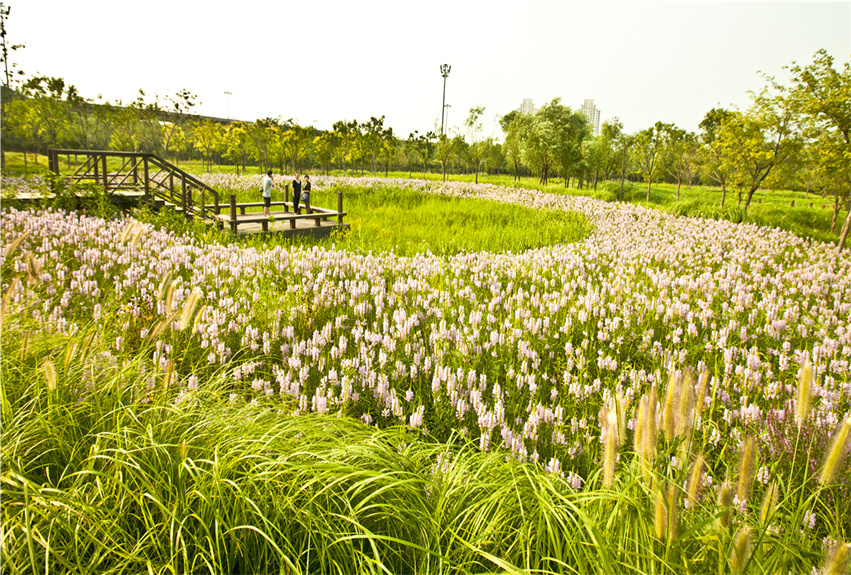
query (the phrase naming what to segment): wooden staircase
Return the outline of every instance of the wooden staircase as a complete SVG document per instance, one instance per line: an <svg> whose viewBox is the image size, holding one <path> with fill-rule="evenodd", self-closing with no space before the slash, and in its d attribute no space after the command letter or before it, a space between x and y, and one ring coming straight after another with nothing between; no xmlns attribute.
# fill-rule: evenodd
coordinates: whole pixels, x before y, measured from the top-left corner
<svg viewBox="0 0 851 575"><path fill-rule="evenodd" d="M102 187L109 197L117 193L124 195L142 195L144 200L154 204L171 206L189 218L198 218L219 224L220 205L218 192L195 177L156 155L148 153L65 149L49 148L48 153L49 168L55 175L60 175L60 156L74 156L76 165L82 155L83 161L72 174L61 174L73 182L90 182Z"/></svg>

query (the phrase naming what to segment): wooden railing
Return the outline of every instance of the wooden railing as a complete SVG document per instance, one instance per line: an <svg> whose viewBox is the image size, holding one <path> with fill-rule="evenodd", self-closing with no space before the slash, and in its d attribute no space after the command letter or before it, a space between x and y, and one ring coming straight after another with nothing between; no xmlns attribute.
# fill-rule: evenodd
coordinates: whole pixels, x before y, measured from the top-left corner
<svg viewBox="0 0 851 575"><path fill-rule="evenodd" d="M48 153L49 170L60 176L60 156L74 156L76 161L81 155L84 159L74 172L65 175L69 180L79 182L90 181L102 187L109 196L119 190L143 192L145 196L161 199L182 210L187 217L198 217L212 221L218 221L217 216L220 212L219 195L217 191L190 174L154 154L134 152L60 149L50 148ZM115 160L110 164L109 159L122 161L120 166L115 170Z"/></svg>

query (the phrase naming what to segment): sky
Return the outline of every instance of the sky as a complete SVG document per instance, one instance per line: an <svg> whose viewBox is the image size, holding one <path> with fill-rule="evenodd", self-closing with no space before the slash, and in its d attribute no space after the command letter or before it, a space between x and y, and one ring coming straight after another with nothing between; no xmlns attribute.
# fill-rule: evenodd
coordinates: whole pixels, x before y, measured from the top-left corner
<svg viewBox="0 0 851 575"><path fill-rule="evenodd" d="M428 0L311 0L291 1L147 0L9 0L8 42L27 44L9 58L28 74L62 77L86 97L130 103L143 88L150 99L187 89L201 102L194 110L205 115L246 120L275 117L329 130L335 121L385 116L385 123L401 139L416 131L439 130L444 84L439 65L452 65L445 83L446 130L464 134L463 122L472 106L484 106L484 135L502 139L497 119L531 97L537 107L555 98L577 110L585 99L593 99L603 121L617 116L628 133L641 130L661 120L695 132L707 111L716 106L748 108L750 91L759 91L765 84L761 72L788 84L787 65L811 63L816 50L824 48L841 67L851 56L851 2L803 2L617 2Z"/></svg>

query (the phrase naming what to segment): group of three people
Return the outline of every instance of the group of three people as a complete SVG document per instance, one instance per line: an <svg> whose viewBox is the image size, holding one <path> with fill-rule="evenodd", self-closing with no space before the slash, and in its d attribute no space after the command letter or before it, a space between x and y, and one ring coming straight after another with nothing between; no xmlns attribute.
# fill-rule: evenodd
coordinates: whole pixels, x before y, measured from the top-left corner
<svg viewBox="0 0 851 575"><path fill-rule="evenodd" d="M311 185L309 175L304 175L304 183L302 184L300 173L296 173L295 178L292 182L293 192L293 208L296 213L300 214L299 202L301 201L307 206L309 206ZM272 171L269 170L263 180L262 192L264 204L264 216L269 218L270 214L272 178Z"/></svg>

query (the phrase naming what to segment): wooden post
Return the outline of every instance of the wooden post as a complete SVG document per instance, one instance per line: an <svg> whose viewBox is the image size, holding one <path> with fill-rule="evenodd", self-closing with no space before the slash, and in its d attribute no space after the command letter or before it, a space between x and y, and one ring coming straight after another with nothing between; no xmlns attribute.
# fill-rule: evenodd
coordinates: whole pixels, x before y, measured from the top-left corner
<svg viewBox="0 0 851 575"><path fill-rule="evenodd" d="M312 208L311 208L309 200L308 200L304 202L306 214L312 214L313 212ZM321 224L321 218L317 217L314 221L315 221L315 226L320 228Z"/></svg>
<svg viewBox="0 0 851 575"><path fill-rule="evenodd" d="M92 155L91 157L93 165L94 170L94 179L96 183L98 182L100 178L99 169L99 165L98 160L96 155Z"/></svg>
<svg viewBox="0 0 851 575"><path fill-rule="evenodd" d="M184 216L189 217L189 213L194 207L194 203L192 189L192 185L186 188L185 193L187 208L184 212ZM184 181L185 183L185 176Z"/></svg>
<svg viewBox="0 0 851 575"><path fill-rule="evenodd" d="M337 196L337 202L338 220L338 224L343 225L343 193L338 191Z"/></svg>
<svg viewBox="0 0 851 575"><path fill-rule="evenodd" d="M149 167L148 156L143 156L143 166L144 186L145 196L151 195L150 194Z"/></svg>
<svg viewBox="0 0 851 575"><path fill-rule="evenodd" d="M131 157L131 168L133 176L133 180L134 188L138 183L138 165L136 156L135 155Z"/></svg>
<svg viewBox="0 0 851 575"><path fill-rule="evenodd" d="M285 198L284 211L287 212L289 211L289 208L287 204L290 200L289 199L289 184L285 184Z"/></svg>
<svg viewBox="0 0 851 575"><path fill-rule="evenodd" d="M188 215L187 204L187 193L186 180L185 175L182 178L182 185L181 204L183 211L184 218Z"/></svg>
<svg viewBox="0 0 851 575"><path fill-rule="evenodd" d="M268 232L268 219L265 219L261 221L261 227L263 232Z"/></svg>
<svg viewBox="0 0 851 575"><path fill-rule="evenodd" d="M172 203L174 203L174 172L169 173L169 186ZM183 187L183 192L185 195L185 178L184 176L182 185Z"/></svg>
<svg viewBox="0 0 851 575"><path fill-rule="evenodd" d="M217 215L221 214L220 213L220 209L218 199L218 194L219 193L215 192L213 193L214 197L214 203L215 201L214 212Z"/></svg>
<svg viewBox="0 0 851 575"><path fill-rule="evenodd" d="M791 207L794 207L795 205L795 200L792 200L791 203Z"/></svg>
<svg viewBox="0 0 851 575"><path fill-rule="evenodd" d="M237 224L236 201L236 197L233 193L230 196L230 223L232 232L235 234L237 233Z"/></svg>
<svg viewBox="0 0 851 575"><path fill-rule="evenodd" d="M105 194L109 194L108 182L108 178L107 161L106 154L103 154L101 159L102 163L103 171L103 179Z"/></svg>
<svg viewBox="0 0 851 575"><path fill-rule="evenodd" d="M813 202L810 202L809 207L812 208L813 208Z"/></svg>

